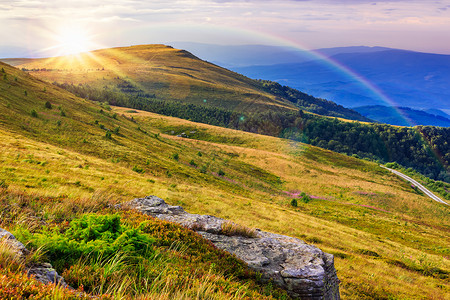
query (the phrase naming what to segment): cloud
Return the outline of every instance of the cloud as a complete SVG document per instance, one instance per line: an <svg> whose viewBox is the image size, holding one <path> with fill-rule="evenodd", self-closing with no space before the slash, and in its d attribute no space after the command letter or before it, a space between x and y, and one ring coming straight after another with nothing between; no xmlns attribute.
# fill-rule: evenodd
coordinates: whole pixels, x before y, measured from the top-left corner
<svg viewBox="0 0 450 300"><path fill-rule="evenodd" d="M433 1L405 0L179 0L169 1L155 0L149 1L127 0L58 0L50 1L0 0L0 27L9 29L0 31L0 39L6 41L17 41L18 46L23 46L17 37L29 41L32 45L38 30L44 31L41 44L46 44L45 33L67 23L88 28L98 33L99 38L115 36L114 42L135 43L141 40L151 43L151 38L158 40L164 39L180 40L190 38L194 41L226 43L227 39L234 40L229 36L220 36L225 30L210 35L193 28L204 27L211 31L215 28L227 28L244 29L269 35L279 36L311 45L316 48L347 44L352 39L359 44L376 44L389 46L417 32L424 35L432 33L437 42L450 40L450 34L441 28L450 28L450 0ZM421 36L416 34L415 44L419 45ZM104 44L108 45L109 41L105 38ZM130 33L120 35L120 31ZM386 32L390 32L388 41ZM395 47L403 48L396 43Z"/></svg>

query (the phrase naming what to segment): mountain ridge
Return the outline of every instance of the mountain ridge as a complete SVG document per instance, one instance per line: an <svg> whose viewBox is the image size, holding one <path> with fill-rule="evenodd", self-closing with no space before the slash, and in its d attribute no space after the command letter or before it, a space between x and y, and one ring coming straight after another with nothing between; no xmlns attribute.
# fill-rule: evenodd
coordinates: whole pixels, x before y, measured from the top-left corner
<svg viewBox="0 0 450 300"><path fill-rule="evenodd" d="M171 101L216 107L238 112L285 111L295 111L299 109L293 104L297 101L288 100L265 90L259 82L234 72L204 61L189 52L164 45L138 45L138 46L104 49L73 56L66 56L53 58L25 60L24 64L17 59L11 60L3 60L14 62L17 67L28 70L31 74L51 82L88 85L92 89L122 92L134 95L145 95L149 98L154 98L165 101ZM370 120L349 109L345 109L341 107L335 110L330 106L326 109L322 109L322 113L332 116L366 121ZM320 105L320 101L316 101L316 105Z"/></svg>
<svg viewBox="0 0 450 300"><path fill-rule="evenodd" d="M378 105L374 106L368 106L354 107L353 109L365 116L369 118L383 123L402 126L421 125L427 125L443 127L450 127L450 119L444 116L445 113L441 112L442 115L432 114L433 110L430 112L420 110L416 110L406 107L392 107Z"/></svg>

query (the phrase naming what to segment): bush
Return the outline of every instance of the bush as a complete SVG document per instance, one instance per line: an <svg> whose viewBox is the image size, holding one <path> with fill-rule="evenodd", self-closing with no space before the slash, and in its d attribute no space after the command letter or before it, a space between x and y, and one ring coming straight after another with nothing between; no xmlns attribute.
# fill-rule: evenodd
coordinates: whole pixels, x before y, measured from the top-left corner
<svg viewBox="0 0 450 300"><path fill-rule="evenodd" d="M395 162L390 162L392 163L387 163L384 165L388 168L396 169L400 168L399 164Z"/></svg>
<svg viewBox="0 0 450 300"><path fill-rule="evenodd" d="M47 101L44 106L46 107L44 108L51 109L52 109L52 104L48 101Z"/></svg>
<svg viewBox="0 0 450 300"><path fill-rule="evenodd" d="M300 197L302 201L302 202L307 203L311 201L311 200L310 196L303 192L300 195Z"/></svg>
<svg viewBox="0 0 450 300"><path fill-rule="evenodd" d="M111 131L107 130L109 131L106 131L105 136L107 139L112 139L112 136Z"/></svg>
<svg viewBox="0 0 450 300"><path fill-rule="evenodd" d="M33 117L37 118L38 116L37 112L35 111L37 110L32 109L30 113L32 117Z"/></svg>
<svg viewBox="0 0 450 300"><path fill-rule="evenodd" d="M179 155L180 154L176 153L174 154L173 154L172 158L177 161L179 160Z"/></svg>
<svg viewBox="0 0 450 300"><path fill-rule="evenodd" d="M74 262L82 257L96 259L100 257L107 258L115 254L119 251L130 255L141 255L148 254L149 248L153 243L154 239L138 230L121 225L120 215L106 215L88 214L71 221L67 230L63 234L57 228L30 236L33 247L43 247L47 255L57 268L73 264Z"/></svg>
<svg viewBox="0 0 450 300"><path fill-rule="evenodd" d="M132 169L134 172L140 173L144 173L144 170L143 169L138 167L138 166L135 165Z"/></svg>
<svg viewBox="0 0 450 300"><path fill-rule="evenodd" d="M197 167L197 165L193 159L188 163L192 166Z"/></svg>
<svg viewBox="0 0 450 300"><path fill-rule="evenodd" d="M220 169L218 172L219 177L220 176L224 176L225 174L225 172L224 171Z"/></svg>
<svg viewBox="0 0 450 300"><path fill-rule="evenodd" d="M293 198L295 199L292 199L290 204L292 205L290 206L297 207L298 207L298 204L297 199Z"/></svg>

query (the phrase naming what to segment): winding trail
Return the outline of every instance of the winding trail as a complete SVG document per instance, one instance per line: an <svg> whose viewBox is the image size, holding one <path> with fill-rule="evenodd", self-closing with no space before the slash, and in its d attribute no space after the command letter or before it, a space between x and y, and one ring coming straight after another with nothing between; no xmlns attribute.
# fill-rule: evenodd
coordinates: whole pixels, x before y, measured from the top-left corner
<svg viewBox="0 0 450 300"><path fill-rule="evenodd" d="M399 176L408 181L414 185L427 195L427 196L436 201L443 204L448 205L450 205L435 195L430 191L418 182L415 180L404 174L393 169L388 168L384 166L380 165L381 167L386 169Z"/></svg>

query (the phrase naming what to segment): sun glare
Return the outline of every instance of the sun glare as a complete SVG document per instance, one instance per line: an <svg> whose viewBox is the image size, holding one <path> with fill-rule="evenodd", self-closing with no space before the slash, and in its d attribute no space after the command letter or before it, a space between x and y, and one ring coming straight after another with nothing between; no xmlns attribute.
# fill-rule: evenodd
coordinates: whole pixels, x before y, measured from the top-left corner
<svg viewBox="0 0 450 300"><path fill-rule="evenodd" d="M91 43L89 35L81 28L64 28L59 34L57 38L58 43L58 47L62 55L63 54L75 54L88 51Z"/></svg>

